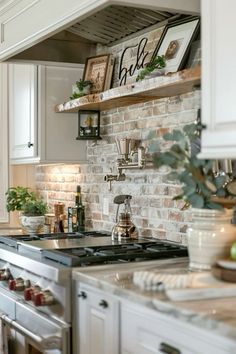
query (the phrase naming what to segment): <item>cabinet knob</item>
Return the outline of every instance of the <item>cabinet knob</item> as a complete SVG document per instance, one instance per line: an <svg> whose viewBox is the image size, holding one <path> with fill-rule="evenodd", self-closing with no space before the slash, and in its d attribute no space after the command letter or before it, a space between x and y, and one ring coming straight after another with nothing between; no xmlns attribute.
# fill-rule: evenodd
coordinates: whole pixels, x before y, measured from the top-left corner
<svg viewBox="0 0 236 354"><path fill-rule="evenodd" d="M99 304L99 306L101 306L103 308L108 308L108 304L106 300L101 300Z"/></svg>
<svg viewBox="0 0 236 354"><path fill-rule="evenodd" d="M27 146L28 144L28 148L32 147L34 144L30 142L28 142Z"/></svg>
<svg viewBox="0 0 236 354"><path fill-rule="evenodd" d="M161 343L160 344L159 351L160 353L171 354L181 354L181 351L178 349L174 347L169 345L169 344L163 342Z"/></svg>
<svg viewBox="0 0 236 354"><path fill-rule="evenodd" d="M87 294L83 291L82 291L78 294L78 298L79 297L83 299L86 299L87 298Z"/></svg>

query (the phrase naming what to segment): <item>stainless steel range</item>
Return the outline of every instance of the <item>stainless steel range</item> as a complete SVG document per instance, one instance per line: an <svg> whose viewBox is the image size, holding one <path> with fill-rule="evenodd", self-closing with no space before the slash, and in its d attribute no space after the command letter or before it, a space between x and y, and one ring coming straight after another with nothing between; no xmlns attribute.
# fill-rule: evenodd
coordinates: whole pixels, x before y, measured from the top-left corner
<svg viewBox="0 0 236 354"><path fill-rule="evenodd" d="M187 249L183 246L167 242L141 239L137 240L113 241L109 233L99 232L83 232L85 233L55 234L28 236L12 236L0 237L0 314L2 335L3 341L2 346L6 345L3 353L13 354L34 353L67 354L71 353L72 319L72 310L71 293L72 289L71 274L73 267L139 261L150 259L155 259L187 256ZM9 344L14 343L14 348ZM1 352L1 340L0 342L0 354Z"/></svg>

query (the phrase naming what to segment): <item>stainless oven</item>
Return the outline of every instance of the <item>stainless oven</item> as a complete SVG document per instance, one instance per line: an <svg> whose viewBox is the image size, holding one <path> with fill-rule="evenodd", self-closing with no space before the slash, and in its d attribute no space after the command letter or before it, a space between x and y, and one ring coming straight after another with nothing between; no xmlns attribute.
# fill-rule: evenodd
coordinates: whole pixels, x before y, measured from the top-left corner
<svg viewBox="0 0 236 354"><path fill-rule="evenodd" d="M26 304L22 303L9 293L5 293L5 289L0 289L0 335L1 339L0 344L0 354L66 354L70 353L70 326L62 321L58 321L30 307Z"/></svg>
<svg viewBox="0 0 236 354"><path fill-rule="evenodd" d="M0 237L0 321L2 333L2 352L0 347L0 354L71 354L71 344L76 333L73 333L72 314L73 310L72 287L71 275L73 267L90 266L101 264L132 262L144 260L187 256L187 249L183 246L161 241L144 239L119 241L112 240L109 233L90 232L82 235L75 234L44 235L9 237Z"/></svg>
<svg viewBox="0 0 236 354"><path fill-rule="evenodd" d="M68 267L41 260L40 254L29 257L19 254L18 250L10 247L7 249L1 244L0 253L0 350L0 354L70 354L71 350L71 312L70 308L71 288L71 271Z"/></svg>

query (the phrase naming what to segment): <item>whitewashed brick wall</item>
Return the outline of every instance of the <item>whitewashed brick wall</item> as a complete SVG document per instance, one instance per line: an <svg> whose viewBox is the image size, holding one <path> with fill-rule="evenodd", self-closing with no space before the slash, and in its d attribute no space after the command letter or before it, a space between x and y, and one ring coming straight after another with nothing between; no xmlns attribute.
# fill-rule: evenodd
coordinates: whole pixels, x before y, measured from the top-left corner
<svg viewBox="0 0 236 354"><path fill-rule="evenodd" d="M56 201L63 201L66 207L73 205L76 185L80 184L82 188L82 198L86 208L86 223L88 227L110 231L115 222L116 207L113 203L114 196L127 193L133 196L131 203L134 223L138 226L140 236L162 238L185 243L185 234L187 226L191 219L191 212L181 212L182 202L173 201L172 197L181 189L178 184L168 183L165 172L152 169L148 169L133 171L129 170L125 171L127 177L124 182L112 182L111 192L108 183L104 181L104 176L109 173L116 173L115 162L117 155L115 143L115 138L127 137L141 139L143 146L148 147L150 143L149 137L151 132L155 133L157 139L161 139L162 135L169 130L192 122L196 119L197 111L200 106L200 91L197 90L184 95L157 100L142 104L138 104L127 107L101 112L101 132L102 140L97 142L88 141L88 163L83 165L37 166L36 171L36 182L37 188L51 207ZM154 48L162 30L158 29L148 34L150 51ZM127 44L137 43L138 39L133 40L113 47L111 52L118 58ZM109 215L103 215L103 203L105 197L109 202ZM115 85L119 84L115 77ZM128 59L132 62L133 56ZM135 80L134 76L129 81Z"/></svg>

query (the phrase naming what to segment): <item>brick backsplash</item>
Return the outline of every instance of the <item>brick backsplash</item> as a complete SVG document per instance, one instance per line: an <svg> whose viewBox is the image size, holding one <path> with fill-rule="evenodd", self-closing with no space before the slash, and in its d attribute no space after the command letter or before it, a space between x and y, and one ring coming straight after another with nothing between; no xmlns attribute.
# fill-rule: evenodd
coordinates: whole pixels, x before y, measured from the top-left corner
<svg viewBox="0 0 236 354"><path fill-rule="evenodd" d="M125 182L112 182L112 187L109 191L109 183L104 182L104 175L112 173L116 174L116 164L117 152L115 144L115 138L129 137L141 140L143 146L147 148L151 142L150 137L154 135L161 141L163 134L172 129L192 122L196 119L197 111L200 106L200 89L183 95L162 99L101 112L101 132L102 140L87 142L88 163L81 165L68 165L36 166L36 186L39 192L52 208L55 202L61 201L65 203L65 210L70 206L74 205L76 186L81 184L82 192L82 199L86 209L86 225L95 229L111 230L115 222L116 208L113 202L114 196L121 194L132 194L131 204L134 224L138 227L140 236L160 238L185 243L186 239L186 229L191 220L191 211L181 211L184 202L173 201L172 197L181 190L178 183L168 182L166 177L167 169L163 168L159 170L151 168L146 168L142 170L125 170L126 178ZM149 48L154 48L163 29L158 29L145 35L148 39ZM137 42L136 38L110 48L115 57L120 56L125 47ZM105 197L109 202L109 215L103 215L103 203ZM117 70L114 84L117 85ZM130 63L134 59L130 56ZM130 77L129 81L135 79ZM193 60L196 61L196 54ZM156 43L151 46L151 42Z"/></svg>

